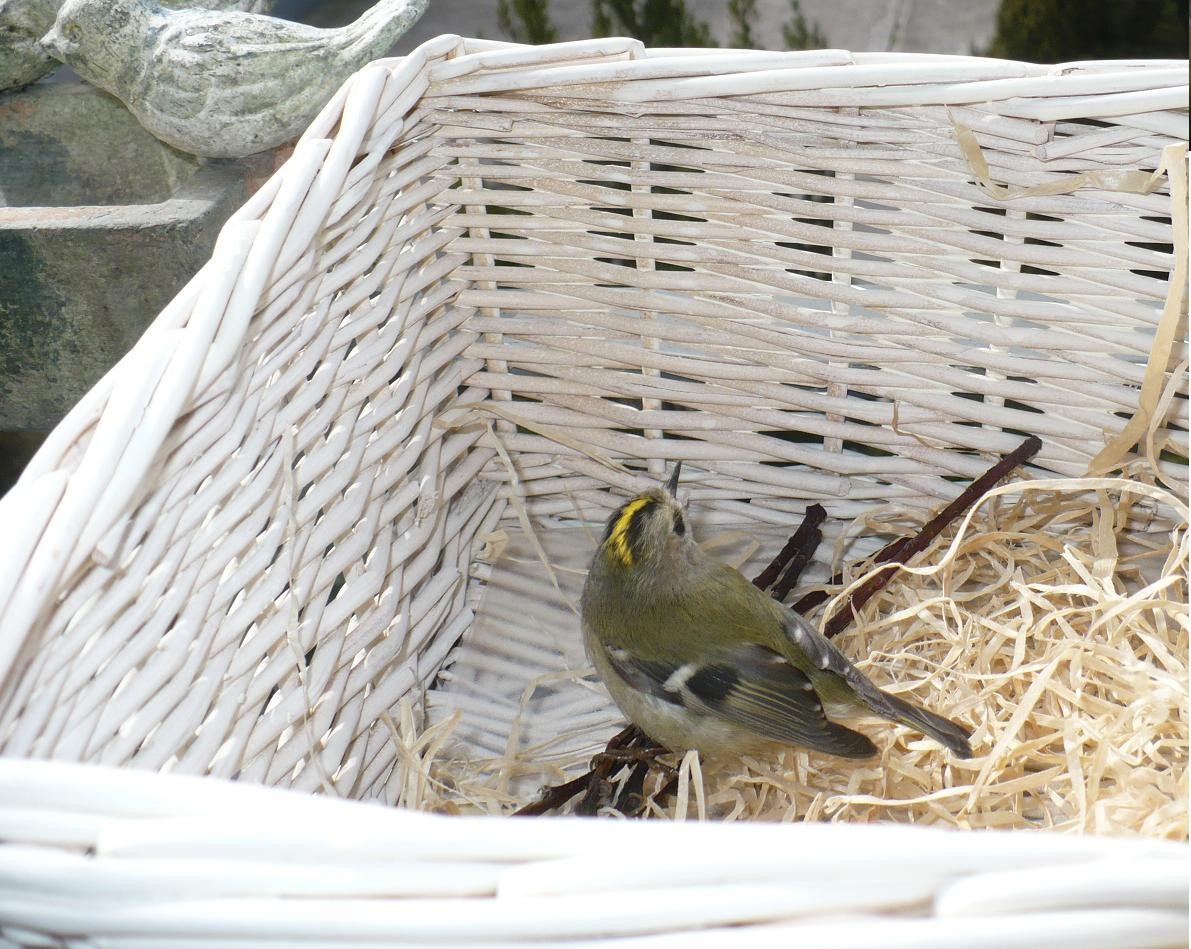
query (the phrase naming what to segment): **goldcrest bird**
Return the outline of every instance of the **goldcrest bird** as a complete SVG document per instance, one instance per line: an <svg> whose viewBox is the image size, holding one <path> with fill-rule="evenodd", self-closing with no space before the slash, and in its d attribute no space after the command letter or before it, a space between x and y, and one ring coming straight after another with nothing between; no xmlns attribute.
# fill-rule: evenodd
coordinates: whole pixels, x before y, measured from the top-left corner
<svg viewBox="0 0 1191 949"><path fill-rule="evenodd" d="M381 0L348 25L329 30L236 10L166 9L151 0L64 0L53 27L40 41L54 56L74 68L82 78L118 97L152 135L188 153L209 157L240 157L288 142L303 131L343 82L368 62L387 53L423 12L428 0Z"/></svg>
<svg viewBox="0 0 1191 949"><path fill-rule="evenodd" d="M680 465L676 465L665 490L651 489L626 502L611 516L589 571L581 598L582 627L588 655L620 711L653 739L675 752L694 748L705 754L762 753L782 743L856 759L871 756L877 750L868 737L840 723L876 717L902 723L935 739L960 758L972 757L967 732L951 721L879 689L807 621L754 586L738 570L705 554L695 543L676 493Z"/></svg>

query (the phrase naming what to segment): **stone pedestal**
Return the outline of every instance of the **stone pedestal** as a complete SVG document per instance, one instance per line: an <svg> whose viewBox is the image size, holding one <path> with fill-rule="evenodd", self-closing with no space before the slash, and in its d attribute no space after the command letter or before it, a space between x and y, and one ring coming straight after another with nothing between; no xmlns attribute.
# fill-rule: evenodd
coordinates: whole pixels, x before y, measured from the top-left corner
<svg viewBox="0 0 1191 949"><path fill-rule="evenodd" d="M146 132L119 102L97 89L78 83L45 83L0 95L0 432L47 431L141 335L144 328L210 256L220 226L274 168L276 156L270 153L236 161L202 161L169 148Z"/></svg>

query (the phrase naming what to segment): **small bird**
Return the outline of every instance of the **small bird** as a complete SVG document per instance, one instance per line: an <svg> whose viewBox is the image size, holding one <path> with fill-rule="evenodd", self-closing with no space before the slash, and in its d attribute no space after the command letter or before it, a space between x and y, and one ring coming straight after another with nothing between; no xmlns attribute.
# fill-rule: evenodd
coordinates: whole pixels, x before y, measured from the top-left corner
<svg viewBox="0 0 1191 949"><path fill-rule="evenodd" d="M152 135L188 153L208 157L240 157L288 142L301 133L336 90L354 72L377 57L384 56L424 11L428 0L382 0L349 25L335 29L324 29L236 10L166 9L151 0L65 0L54 24L40 42L56 57L71 66L82 78L118 97Z"/></svg>
<svg viewBox="0 0 1191 949"><path fill-rule="evenodd" d="M971 758L969 734L955 723L879 689L807 621L754 586L738 570L705 554L696 544L676 495L680 463L663 490L650 489L625 503L610 517L587 577L581 599L581 619L587 653L619 709L648 736L675 752L694 748L705 754L763 753L780 743L856 759L871 756L877 751L870 738L840 723L876 717L902 723L939 741L958 757Z"/></svg>

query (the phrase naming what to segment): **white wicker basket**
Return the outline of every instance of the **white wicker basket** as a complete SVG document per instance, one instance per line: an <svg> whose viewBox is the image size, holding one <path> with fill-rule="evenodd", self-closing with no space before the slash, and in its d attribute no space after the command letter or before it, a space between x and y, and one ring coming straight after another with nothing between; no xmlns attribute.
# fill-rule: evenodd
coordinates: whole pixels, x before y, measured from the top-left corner
<svg viewBox="0 0 1191 949"><path fill-rule="evenodd" d="M133 349L57 427L0 509L0 922L8 943L89 945L502 944L530 937L579 945L738 945L746 922L754 945L1175 945L1186 941L1186 848L1179 844L1016 832L971 834L899 826L738 826L438 817L249 785L394 801L401 767L381 713L425 694L472 619L476 591L466 582L475 539L526 512L548 528L581 509L595 519L679 458L690 467L692 500L714 521L787 526L813 500L846 518L883 499L929 508L1030 431L1042 437L1041 470L1075 476L1123 458L1139 440L1187 456L1185 358L1187 63L1096 62L1054 67L936 55L649 50L622 38L528 48L447 36L354 75L305 134L288 162L227 224L212 258Z"/></svg>

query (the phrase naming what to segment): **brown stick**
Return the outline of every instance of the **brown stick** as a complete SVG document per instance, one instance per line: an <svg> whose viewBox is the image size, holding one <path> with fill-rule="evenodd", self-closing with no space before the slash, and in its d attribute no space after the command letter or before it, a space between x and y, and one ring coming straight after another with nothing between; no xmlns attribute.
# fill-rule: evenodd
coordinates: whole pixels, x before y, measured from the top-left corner
<svg viewBox="0 0 1191 949"><path fill-rule="evenodd" d="M763 590L770 588L777 580L782 571L807 544L807 537L816 530L825 518L825 509L818 503L808 506L805 512L803 522L767 567L752 580L753 584Z"/></svg>
<svg viewBox="0 0 1191 949"><path fill-rule="evenodd" d="M1041 447L1041 441L1036 436L1029 436L1017 449L1003 457L986 472L969 484L966 489L926 524L914 537L897 541L884 549L889 567L874 574L852 593L847 603L828 620L824 627L824 635L831 637L843 630L871 597L888 584L896 572L896 567L906 563L914 556L925 549L949 524L974 504L1014 469L1034 456Z"/></svg>
<svg viewBox="0 0 1191 949"><path fill-rule="evenodd" d="M820 526L827 515L822 505L814 504L807 508L804 519L786 547L796 544L796 549L780 579L773 585L772 596L779 601L783 601L799 580L803 571L809 563L822 540Z"/></svg>
<svg viewBox="0 0 1191 949"><path fill-rule="evenodd" d="M633 765L630 773L623 786L617 803L620 810L627 814L631 809L633 813L629 816L641 816L645 804L644 783L652 763L647 761L640 761Z"/></svg>
<svg viewBox="0 0 1191 949"><path fill-rule="evenodd" d="M801 615L809 612L830 599L831 593L826 589L817 589L804 594L790 608ZM889 562L896 557L900 549L910 538L902 537L891 542L877 552L872 558L873 565ZM845 577L841 572L833 575L827 583L827 587L843 585Z"/></svg>
<svg viewBox="0 0 1191 949"><path fill-rule="evenodd" d="M607 780L612 768L611 759L607 759L600 762L589 770L586 791L573 810L576 816L595 816L598 812L599 806L607 791Z"/></svg>
<svg viewBox="0 0 1191 949"><path fill-rule="evenodd" d="M609 757L590 769L582 775L561 785L544 788L538 800L515 811L511 816L539 816L550 810L560 807L576 795L605 779L610 772L613 764ZM611 738L606 745L605 754L611 753L644 739L644 733L634 725L630 724Z"/></svg>

